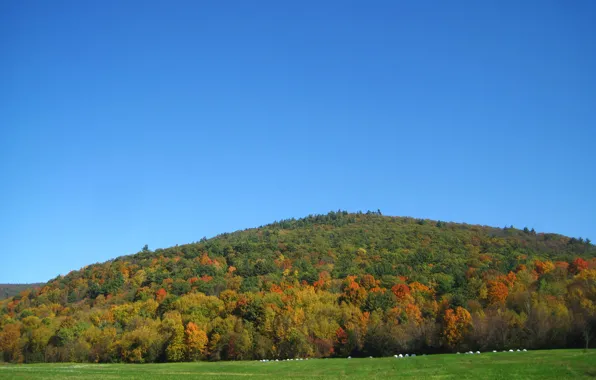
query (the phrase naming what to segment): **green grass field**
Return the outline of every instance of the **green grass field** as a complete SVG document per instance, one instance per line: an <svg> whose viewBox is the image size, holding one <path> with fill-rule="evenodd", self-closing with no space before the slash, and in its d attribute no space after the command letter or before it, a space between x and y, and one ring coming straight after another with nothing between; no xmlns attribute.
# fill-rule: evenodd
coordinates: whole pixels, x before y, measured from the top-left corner
<svg viewBox="0 0 596 380"><path fill-rule="evenodd" d="M248 377L274 379L385 379L394 378L417 379L569 379L596 378L596 349L585 352L581 350L553 350L507 353L484 353L480 355L449 354L399 359L392 358L354 359L317 359L305 361L275 362L262 363L257 361L243 362L207 362L133 365L129 364L61 364L0 365L0 378L5 379L190 379L239 379Z"/></svg>

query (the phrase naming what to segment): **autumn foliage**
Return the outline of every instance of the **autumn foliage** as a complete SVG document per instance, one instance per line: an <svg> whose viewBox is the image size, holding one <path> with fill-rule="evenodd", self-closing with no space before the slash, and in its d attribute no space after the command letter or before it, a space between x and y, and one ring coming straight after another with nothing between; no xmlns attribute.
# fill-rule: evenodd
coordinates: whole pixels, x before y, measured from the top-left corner
<svg viewBox="0 0 596 380"><path fill-rule="evenodd" d="M572 273L579 273L589 267L589 265L587 261L579 257L574 260L570 266Z"/></svg>
<svg viewBox="0 0 596 380"><path fill-rule="evenodd" d="M376 212L350 214L342 211L277 222L263 227L221 235L195 243L152 251L144 248L141 252L86 267L0 301L0 358L7 362L119 362L142 363L169 361L275 359L311 357L382 356L408 352L424 353L519 348L556 348L593 346L596 327L596 248L586 240L511 228L504 229L407 218L385 217Z"/></svg>
<svg viewBox="0 0 596 380"><path fill-rule="evenodd" d="M455 310L451 309L446 309L444 316L444 325L443 336L448 347L454 348L462 341L472 325L472 319L470 313L465 309L461 307L457 307Z"/></svg>
<svg viewBox="0 0 596 380"><path fill-rule="evenodd" d="M509 292L508 288L504 283L496 281L490 281L488 287L488 300L491 305L496 305L503 304L507 298Z"/></svg>
<svg viewBox="0 0 596 380"><path fill-rule="evenodd" d="M200 359L204 354L208 342L208 338L206 332L200 329L196 324L192 322L188 322L185 331L185 340L187 352L187 358L192 361Z"/></svg>
<svg viewBox="0 0 596 380"><path fill-rule="evenodd" d="M391 290L396 297L398 301L402 302L405 301L410 294L410 288L408 285L404 284L397 284L392 287Z"/></svg>

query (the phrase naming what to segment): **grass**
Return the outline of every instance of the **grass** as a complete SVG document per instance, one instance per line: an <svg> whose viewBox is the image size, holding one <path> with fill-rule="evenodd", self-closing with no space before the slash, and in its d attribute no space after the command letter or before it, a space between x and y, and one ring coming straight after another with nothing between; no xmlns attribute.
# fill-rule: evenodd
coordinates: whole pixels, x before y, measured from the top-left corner
<svg viewBox="0 0 596 380"><path fill-rule="evenodd" d="M316 359L305 361L275 362L262 363L257 361L233 362L207 362L152 364L85 364L71 363L14 365L0 365L0 379L91 379L95 380L116 379L243 379L251 378L258 379L384 379L398 378L403 379L569 379L596 378L596 350L548 350L510 353L485 353L478 355L451 354L422 356L400 359L391 358L333 359Z"/></svg>

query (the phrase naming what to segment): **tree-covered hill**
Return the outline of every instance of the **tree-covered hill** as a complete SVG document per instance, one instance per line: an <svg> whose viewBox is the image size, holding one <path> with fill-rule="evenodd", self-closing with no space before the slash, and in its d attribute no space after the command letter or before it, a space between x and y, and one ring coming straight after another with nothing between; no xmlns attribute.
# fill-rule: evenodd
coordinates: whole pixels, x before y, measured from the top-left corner
<svg viewBox="0 0 596 380"><path fill-rule="evenodd" d="M385 355L403 351L434 352L478 349L578 347L590 343L596 327L596 247L587 240L512 228L497 228L418 219L381 216L380 212L351 214L342 211L295 220L285 220L257 228L224 234L194 243L152 251L145 247L141 252L80 269L0 303L0 350L6 361L59 361L134 362L374 355Z"/></svg>

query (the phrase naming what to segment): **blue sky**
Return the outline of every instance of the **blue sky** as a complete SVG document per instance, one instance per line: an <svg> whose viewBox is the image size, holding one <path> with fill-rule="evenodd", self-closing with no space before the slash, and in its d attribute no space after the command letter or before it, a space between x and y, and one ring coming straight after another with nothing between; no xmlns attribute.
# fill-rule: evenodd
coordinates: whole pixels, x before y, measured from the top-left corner
<svg viewBox="0 0 596 380"><path fill-rule="evenodd" d="M591 1L200 1L8 1L0 4L0 283L44 281L85 265L150 248L166 247L287 218L340 209L352 211L381 209L383 213L498 226L511 225L596 239L596 188L594 146L596 124L596 4Z"/></svg>

